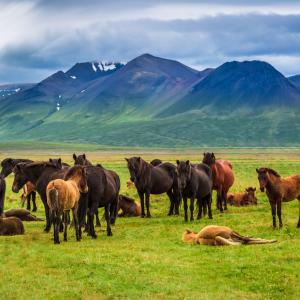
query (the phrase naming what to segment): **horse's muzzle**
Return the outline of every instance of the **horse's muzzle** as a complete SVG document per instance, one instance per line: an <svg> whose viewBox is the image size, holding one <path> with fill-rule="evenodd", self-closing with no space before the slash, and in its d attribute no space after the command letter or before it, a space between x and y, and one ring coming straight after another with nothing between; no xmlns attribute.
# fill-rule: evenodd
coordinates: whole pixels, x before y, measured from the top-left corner
<svg viewBox="0 0 300 300"><path fill-rule="evenodd" d="M15 185L12 186L12 190L14 193L18 193L19 192L19 188Z"/></svg>

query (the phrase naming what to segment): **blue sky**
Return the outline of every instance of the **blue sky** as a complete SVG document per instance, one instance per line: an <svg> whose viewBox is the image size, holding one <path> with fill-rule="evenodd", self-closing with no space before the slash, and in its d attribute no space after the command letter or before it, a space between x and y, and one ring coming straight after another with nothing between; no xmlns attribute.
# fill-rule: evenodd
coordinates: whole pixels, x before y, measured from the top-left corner
<svg viewBox="0 0 300 300"><path fill-rule="evenodd" d="M174 59L200 70L209 67L216 67L226 61L258 59L268 61L285 75L300 74L300 1L283 1L261 0L244 1L218 0L214 1L172 0L162 1L140 0L81 1L57 0L42 1L34 0L4 1L0 0L0 23L1 27L0 50L0 83L21 82L36 82L58 70L66 70L77 62L96 60L105 60L128 61L143 53L149 53L159 56Z"/></svg>

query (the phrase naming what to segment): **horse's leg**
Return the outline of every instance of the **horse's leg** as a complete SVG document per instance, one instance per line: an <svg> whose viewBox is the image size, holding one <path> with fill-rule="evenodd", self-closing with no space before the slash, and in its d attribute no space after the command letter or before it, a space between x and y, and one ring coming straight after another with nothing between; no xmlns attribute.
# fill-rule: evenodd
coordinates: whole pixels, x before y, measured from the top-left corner
<svg viewBox="0 0 300 300"><path fill-rule="evenodd" d="M205 202L199 197L197 199L198 212L197 216L197 220L201 219L202 215L202 209L203 203L201 202Z"/></svg>
<svg viewBox="0 0 300 300"><path fill-rule="evenodd" d="M210 194L207 198L208 213L208 215L209 219L213 219L212 214L211 206L212 202L212 194Z"/></svg>
<svg viewBox="0 0 300 300"><path fill-rule="evenodd" d="M281 229L283 225L282 222L281 211L282 201L280 198L277 202L277 214L279 222L279 226Z"/></svg>
<svg viewBox="0 0 300 300"><path fill-rule="evenodd" d="M147 191L145 195L146 197L146 206L147 212L146 217L149 218L151 217L150 210L150 193L148 192Z"/></svg>
<svg viewBox="0 0 300 300"><path fill-rule="evenodd" d="M138 192L140 198L141 208L141 217L144 218L145 216L144 201L144 193L139 191Z"/></svg>
<svg viewBox="0 0 300 300"><path fill-rule="evenodd" d="M50 231L51 227L50 217L49 212L49 208L47 204L48 203L46 203L43 201L45 209L46 222L46 226L44 230L47 234Z"/></svg>
<svg viewBox="0 0 300 300"><path fill-rule="evenodd" d="M109 205L105 205L105 217L107 225L107 236L111 236L113 235L111 230L110 221L110 205L108 204Z"/></svg>
<svg viewBox="0 0 300 300"><path fill-rule="evenodd" d="M95 232L94 223L94 215L98 209L98 203L93 202L91 207L88 211L88 222L89 232L92 238L97 238L97 236Z"/></svg>
<svg viewBox="0 0 300 300"><path fill-rule="evenodd" d="M193 217L194 207L194 200L195 200L193 196L190 198L190 221L194 221L194 215Z"/></svg>
<svg viewBox="0 0 300 300"><path fill-rule="evenodd" d="M222 196L224 204L224 210L227 210L227 192L229 191L226 190L222 192Z"/></svg>
<svg viewBox="0 0 300 300"><path fill-rule="evenodd" d="M32 211L35 212L37 211L36 200L36 193L34 190L31 194L33 207Z"/></svg>
<svg viewBox="0 0 300 300"><path fill-rule="evenodd" d="M60 244L59 235L59 230L61 221L60 216L61 215L57 212L54 212L54 213L53 217L55 221L54 222L54 244Z"/></svg>
<svg viewBox="0 0 300 300"><path fill-rule="evenodd" d="M221 213L223 213L224 209L223 211L222 198L222 194L218 192L217 195L217 199L218 207Z"/></svg>
<svg viewBox="0 0 300 300"><path fill-rule="evenodd" d="M173 194L171 190L170 189L167 193L168 196L170 201L170 206L168 216L169 216L173 215L174 211L174 207L175 203L174 204Z"/></svg>
<svg viewBox="0 0 300 300"><path fill-rule="evenodd" d="M29 196L28 194L26 198L27 200L27 210L29 210L30 212L31 208L31 204L30 206L31 198L31 194L29 194Z"/></svg>
<svg viewBox="0 0 300 300"><path fill-rule="evenodd" d="M66 211L64 211L63 214L64 230L64 241L67 241L67 229L68 225L67 227L68 219L68 212ZM74 221L74 218L73 219Z"/></svg>
<svg viewBox="0 0 300 300"><path fill-rule="evenodd" d="M273 228L276 228L276 203L277 202L274 201L270 202L272 214L273 226Z"/></svg>
<svg viewBox="0 0 300 300"><path fill-rule="evenodd" d="M184 218L187 223L188 220L188 216L187 212L188 208L187 201L187 197L184 196L183 198L184 206Z"/></svg>
<svg viewBox="0 0 300 300"><path fill-rule="evenodd" d="M76 240L78 241L82 240L81 239L79 232L79 229L78 214L77 215L78 211L78 205L76 205L72 210L73 217L75 229Z"/></svg>
<svg viewBox="0 0 300 300"><path fill-rule="evenodd" d="M95 214L96 218L96 227L101 227L100 219L99 218L99 214L98 209Z"/></svg>

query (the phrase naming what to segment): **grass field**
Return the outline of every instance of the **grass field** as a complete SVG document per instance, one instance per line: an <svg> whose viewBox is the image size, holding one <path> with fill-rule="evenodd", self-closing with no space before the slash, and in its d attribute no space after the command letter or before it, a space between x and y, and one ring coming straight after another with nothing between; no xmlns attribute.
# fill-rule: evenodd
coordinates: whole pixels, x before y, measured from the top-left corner
<svg viewBox="0 0 300 300"><path fill-rule="evenodd" d="M53 245L52 234L43 233L44 222L25 223L26 235L11 237L0 237L0 298L27 299L59 298L80 299L113 299L117 298L146 299L299 299L300 291L300 230L296 228L299 210L297 200L283 205L283 215L284 229L273 230L271 226L271 211L265 194L258 192L257 196L259 203L256 207L235 208L231 207L224 215L217 212L213 202L213 220L203 219L188 224L183 221L183 207L179 217L166 217L169 204L166 195L151 197L151 219L131 218L119 218L113 229L113 237L107 237L104 228L97 229L99 239L93 240L85 235L80 243L75 241L74 231L69 229L69 242ZM283 176L300 172L300 149L230 149L226 150L216 149L217 156L232 161L236 178L232 191L239 191L251 185L258 187L255 168L262 166L272 167ZM276 244L234 247L213 247L182 244L181 235L186 227L198 231L206 224L226 225L245 235L279 240ZM122 181L121 192L138 199L135 190L126 190L126 183L128 172L124 158L137 153L147 160L155 158L173 162L177 159L189 159L194 162L199 161L203 151L152 151L140 150L134 153L129 150L88 152L88 158L118 172ZM71 162L71 152L55 150L39 151L39 155L31 155L37 151L9 151L5 149L0 153L0 160L8 156L17 157L26 157L39 160L60 156L67 162ZM12 175L7 180L8 187L5 208L16 207L20 205L19 195L11 193ZM39 199L37 216L45 217L42 205Z"/></svg>

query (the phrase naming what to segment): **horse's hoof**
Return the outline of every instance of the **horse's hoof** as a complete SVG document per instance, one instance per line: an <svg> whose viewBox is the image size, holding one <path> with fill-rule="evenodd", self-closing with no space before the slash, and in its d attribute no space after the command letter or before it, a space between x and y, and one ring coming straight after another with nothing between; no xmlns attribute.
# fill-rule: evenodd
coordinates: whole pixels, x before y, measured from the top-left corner
<svg viewBox="0 0 300 300"><path fill-rule="evenodd" d="M141 218L145 218L145 215L141 215Z"/></svg>
<svg viewBox="0 0 300 300"><path fill-rule="evenodd" d="M97 237L96 233L95 235L90 236L94 239L98 238Z"/></svg>
<svg viewBox="0 0 300 300"><path fill-rule="evenodd" d="M60 244L60 241L54 241L54 244Z"/></svg>
<svg viewBox="0 0 300 300"><path fill-rule="evenodd" d="M45 228L44 231L45 233L49 233L50 232L50 228Z"/></svg>
<svg viewBox="0 0 300 300"><path fill-rule="evenodd" d="M109 232L108 231L107 236L113 236L112 232Z"/></svg>
<svg viewBox="0 0 300 300"><path fill-rule="evenodd" d="M150 214L145 217L150 218L151 218L151 215Z"/></svg>

